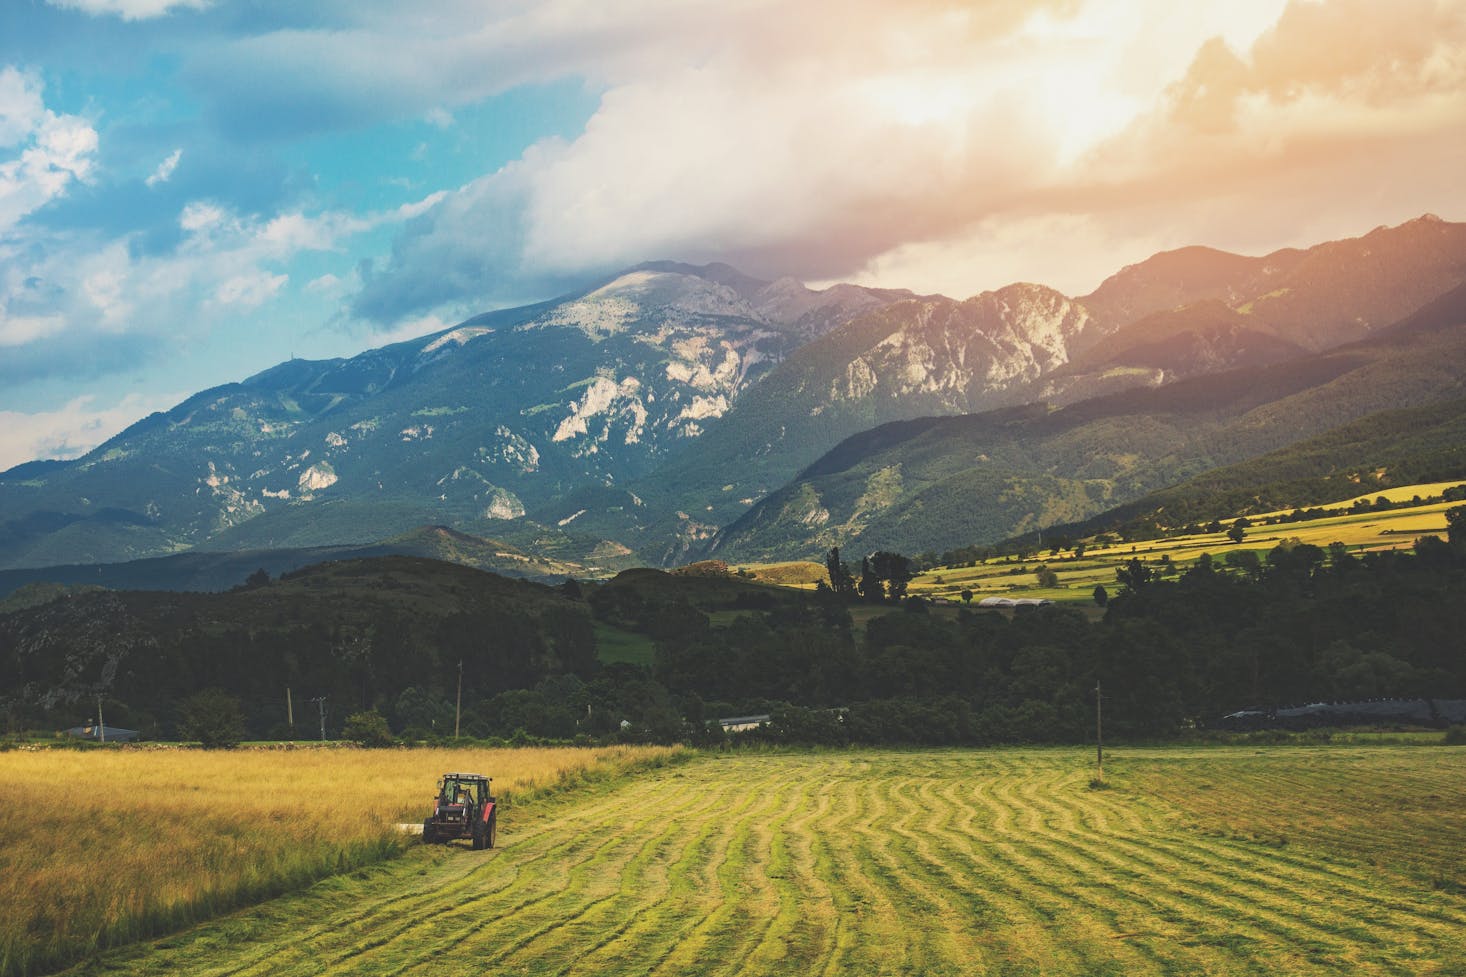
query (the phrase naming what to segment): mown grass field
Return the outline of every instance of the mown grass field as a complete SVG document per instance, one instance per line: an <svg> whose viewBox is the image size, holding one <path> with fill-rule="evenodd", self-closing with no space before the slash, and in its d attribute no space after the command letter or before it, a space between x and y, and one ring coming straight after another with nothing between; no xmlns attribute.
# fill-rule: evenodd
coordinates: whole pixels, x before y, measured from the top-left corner
<svg viewBox="0 0 1466 977"><path fill-rule="evenodd" d="M426 848L155 943L113 952L78 968L78 974L198 975L685 974L937 974L1141 975L1460 974L1466 971L1466 899L1460 890L1466 837L1466 749L1447 747L1122 749L1107 764L1112 789L1093 791L1083 750L852 752L707 756L612 784L592 785L504 819L495 851Z"/></svg>
<svg viewBox="0 0 1466 977"><path fill-rule="evenodd" d="M818 581L828 581L828 571L824 564L811 561L792 561L783 563L761 564L740 564L735 568L748 574L751 579L757 582L799 589L813 590Z"/></svg>
<svg viewBox="0 0 1466 977"><path fill-rule="evenodd" d="M412 843L395 826L400 822L420 822L429 810L437 776L452 769L493 775L496 794L512 803L665 760L676 751L655 747L600 749L388 750L313 749L212 752L179 749L21 750L0 753L0 975L33 972L96 949L167 931L234 907L304 886L322 877L394 856Z"/></svg>
<svg viewBox="0 0 1466 977"><path fill-rule="evenodd" d="M1084 556L1037 554L1020 563L991 560L973 567L942 567L921 574L910 584L910 593L958 599L964 589L972 591L975 602L989 596L1042 597L1057 601L1089 603L1095 586L1103 584L1112 594L1117 588L1115 569L1135 556L1153 566L1165 555L1179 573L1207 552L1219 563L1232 550L1254 550L1261 558L1285 540L1295 540L1324 548L1341 541L1355 554L1378 550L1411 549L1417 536L1433 534L1444 537L1446 529L1445 511L1460 503L1439 503L1425 506L1379 512L1350 513L1287 524L1253 526L1239 545L1222 533L1205 533L1085 549ZM1437 483L1392 489L1366 498L1384 495L1396 502L1417 495L1429 497L1456 483ZM1058 587L1039 587L1036 576L1037 567L1043 564L1058 573ZM1327 508L1339 508L1349 503L1336 503Z"/></svg>

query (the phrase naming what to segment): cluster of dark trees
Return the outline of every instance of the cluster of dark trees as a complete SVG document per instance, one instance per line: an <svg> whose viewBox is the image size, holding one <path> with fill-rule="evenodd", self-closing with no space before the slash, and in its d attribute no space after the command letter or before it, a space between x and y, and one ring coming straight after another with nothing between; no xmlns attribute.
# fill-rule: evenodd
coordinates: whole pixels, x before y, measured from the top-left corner
<svg viewBox="0 0 1466 977"><path fill-rule="evenodd" d="M820 582L819 587L826 589L838 599L848 601L856 599L869 603L880 603L888 599L899 603L906 598L909 583L914 575L915 568L912 560L898 553L882 550L862 559L859 579L852 574L848 565L843 561L838 546L829 551L826 561L828 584Z"/></svg>
<svg viewBox="0 0 1466 977"><path fill-rule="evenodd" d="M11 724L64 726L89 713L93 693L103 694L108 721L158 737L198 734L208 717L230 712L227 702L198 695L215 688L238 705L237 735L307 738L319 735L318 697L327 699L327 733L408 738L482 737L716 742L719 717L756 713L774 717L755 737L787 742L969 744L1082 740L1093 725L1095 686L1104 683L1106 727L1117 736L1160 737L1240 709L1383 697L1466 698L1466 505L1450 510L1448 537L1418 539L1414 552L1349 553L1290 541L1249 560L1201 561L1184 572L1163 577L1138 559L1121 568L1101 620L1064 606L937 610L903 592L910 564L892 555L866 560L859 580L831 553L832 586L808 595L724 578L631 571L607 583L547 588L438 564L377 566L353 584L342 571L254 585L235 595L84 594L0 617L0 685ZM597 630L604 628L638 636L655 650L650 665L604 664L597 660ZM851 613L878 592L887 600L884 614L860 607L861 627ZM286 685L294 689L295 729L286 726Z"/></svg>
<svg viewBox="0 0 1466 977"><path fill-rule="evenodd" d="M1427 536L1413 553L1385 552L1356 557L1344 550L1287 542L1243 568L1202 561L1172 581L1124 567L1102 622L1063 607L1020 608L1014 613L957 611L955 620L919 610L917 605L871 620L862 635L852 625L846 607L831 594L807 606L672 635L660 640L653 677L673 693L734 702L783 700L767 737L830 742L1011 742L1079 739L1093 722L1093 688L1103 681L1107 725L1121 735L1160 736L1207 723L1240 708L1387 697L1457 698L1466 695L1466 538L1466 508L1453 511L1450 541Z"/></svg>

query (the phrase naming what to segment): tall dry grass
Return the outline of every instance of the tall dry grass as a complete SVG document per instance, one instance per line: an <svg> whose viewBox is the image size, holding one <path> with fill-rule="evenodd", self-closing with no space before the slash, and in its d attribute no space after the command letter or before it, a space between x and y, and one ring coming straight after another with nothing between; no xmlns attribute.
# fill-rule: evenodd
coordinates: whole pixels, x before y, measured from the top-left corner
<svg viewBox="0 0 1466 977"><path fill-rule="evenodd" d="M577 783L603 779L672 760L678 750L653 747L611 747L596 749L563 748L363 751L344 749L255 750L232 752L159 749L13 751L0 754L0 975L37 973L99 949L169 931L205 917L306 885L322 877L394 855L413 840L396 830L397 823L419 821L427 814L437 775L451 770L492 775L496 794L511 805Z"/></svg>

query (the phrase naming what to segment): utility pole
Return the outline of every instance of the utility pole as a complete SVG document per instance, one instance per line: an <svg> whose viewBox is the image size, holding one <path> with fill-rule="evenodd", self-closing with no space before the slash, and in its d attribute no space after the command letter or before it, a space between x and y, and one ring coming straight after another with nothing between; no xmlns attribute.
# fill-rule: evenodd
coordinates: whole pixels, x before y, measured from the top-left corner
<svg viewBox="0 0 1466 977"><path fill-rule="evenodd" d="M99 741L105 744L105 727L103 719L102 700L102 695L97 695L98 715L98 727Z"/></svg>
<svg viewBox="0 0 1466 977"><path fill-rule="evenodd" d="M320 727L320 738L323 743L326 739L325 721L326 717L326 697L322 696L309 700L318 704Z"/></svg>
<svg viewBox="0 0 1466 977"><path fill-rule="evenodd" d="M461 705L462 684L463 664L461 658L458 663L458 674L457 695L455 709L455 729L454 738L458 740L460 733Z"/></svg>
<svg viewBox="0 0 1466 977"><path fill-rule="evenodd" d="M287 699L287 719L290 732L290 738L293 743L295 735L295 730L293 718L293 701L291 692L291 688L287 685L286 689Z"/></svg>
<svg viewBox="0 0 1466 977"><path fill-rule="evenodd" d="M1101 783L1103 780L1102 718L1102 696L1101 683L1097 680L1095 691L1096 701L1096 744L1097 778Z"/></svg>

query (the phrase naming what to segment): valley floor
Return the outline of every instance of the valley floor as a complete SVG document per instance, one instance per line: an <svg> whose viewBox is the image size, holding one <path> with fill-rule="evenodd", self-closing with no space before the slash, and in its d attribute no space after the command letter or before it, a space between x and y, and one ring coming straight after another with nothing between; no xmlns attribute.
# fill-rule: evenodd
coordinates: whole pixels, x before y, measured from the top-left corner
<svg viewBox="0 0 1466 977"><path fill-rule="evenodd" d="M231 975L664 974L1459 974L1466 963L1466 847L1466 749L1446 747L1119 749L1107 765L1111 789L1093 790L1083 750L853 752L713 755L506 814L495 851L431 847L159 941L103 955L72 973Z"/></svg>

